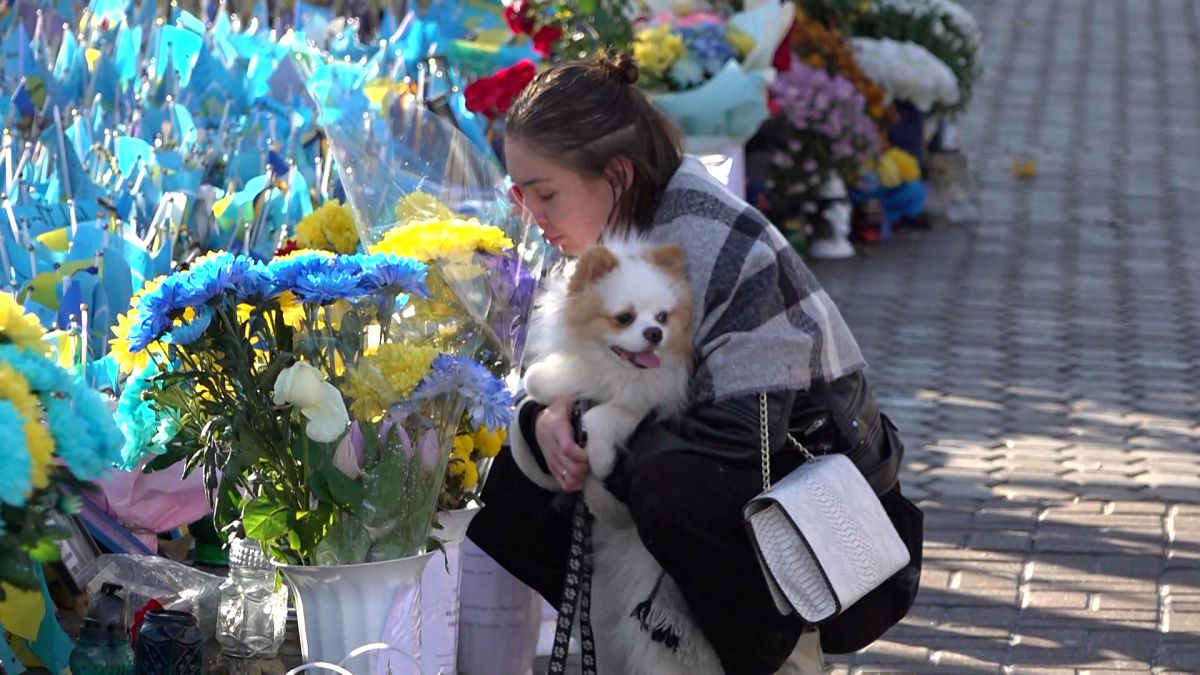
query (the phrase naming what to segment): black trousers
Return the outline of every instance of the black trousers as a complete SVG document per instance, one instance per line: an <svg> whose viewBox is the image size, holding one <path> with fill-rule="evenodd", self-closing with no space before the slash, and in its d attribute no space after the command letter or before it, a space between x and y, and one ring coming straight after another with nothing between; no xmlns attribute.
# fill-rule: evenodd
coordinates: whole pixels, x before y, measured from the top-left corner
<svg viewBox="0 0 1200 675"><path fill-rule="evenodd" d="M642 541L679 587L726 672L732 675L765 675L776 672L792 652L805 625L796 616L782 617L775 609L742 521L742 506L762 489L759 466L737 466L707 457L683 453L669 453L639 463L635 474L629 477L628 506ZM519 579L539 592L549 603L557 607L562 592L570 530L570 512L554 504L555 494L537 487L522 474L506 447L493 463L482 496L485 506L472 522L467 536Z"/></svg>

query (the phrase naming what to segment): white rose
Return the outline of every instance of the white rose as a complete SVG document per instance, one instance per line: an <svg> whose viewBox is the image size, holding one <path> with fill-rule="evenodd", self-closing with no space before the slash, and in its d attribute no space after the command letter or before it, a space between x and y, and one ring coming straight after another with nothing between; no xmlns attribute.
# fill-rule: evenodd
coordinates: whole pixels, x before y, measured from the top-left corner
<svg viewBox="0 0 1200 675"><path fill-rule="evenodd" d="M333 442L342 435L350 421L345 404L338 389L326 381L319 370L304 362L298 362L280 373L275 383L273 400L276 405L289 403L300 408L301 413L310 421L305 430L309 438L318 442Z"/></svg>
<svg viewBox="0 0 1200 675"><path fill-rule="evenodd" d="M318 405L320 401L320 385L326 382L323 374L316 368L305 362L298 361L294 365L283 370L278 377L275 384L273 401L277 405L288 403L302 407L310 405Z"/></svg>

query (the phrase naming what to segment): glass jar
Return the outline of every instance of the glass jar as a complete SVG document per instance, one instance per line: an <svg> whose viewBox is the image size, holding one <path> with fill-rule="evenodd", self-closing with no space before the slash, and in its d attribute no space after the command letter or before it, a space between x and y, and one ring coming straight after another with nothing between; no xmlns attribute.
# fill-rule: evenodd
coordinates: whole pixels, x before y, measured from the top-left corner
<svg viewBox="0 0 1200 675"><path fill-rule="evenodd" d="M220 595L216 636L224 654L239 658L272 658L276 656L284 638L287 614L287 587L276 588L276 574L254 542L235 542L230 553L230 575L220 588Z"/></svg>

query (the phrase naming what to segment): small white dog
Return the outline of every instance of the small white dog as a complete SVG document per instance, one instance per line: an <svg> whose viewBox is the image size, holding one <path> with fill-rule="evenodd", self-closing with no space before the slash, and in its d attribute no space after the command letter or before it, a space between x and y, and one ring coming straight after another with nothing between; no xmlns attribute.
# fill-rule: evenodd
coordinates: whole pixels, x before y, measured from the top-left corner
<svg viewBox="0 0 1200 675"><path fill-rule="evenodd" d="M654 594L663 570L641 543L625 508L601 483L613 470L619 448L643 419L653 414L662 419L678 413L688 401L688 386L694 362L692 347L692 294L686 278L686 261L682 248L674 244L656 247L635 241L593 246L580 257L565 291L554 292L535 318L536 360L524 375L527 394L544 405L565 394L596 403L582 417L591 474L585 482L583 496L596 519L593 529L594 560L592 610L599 672L655 675L721 673L717 658L690 616L672 617L682 640L675 650L653 639L634 616L639 604ZM554 478L542 472L516 428L509 437L517 464L535 483L549 490L560 490Z"/></svg>

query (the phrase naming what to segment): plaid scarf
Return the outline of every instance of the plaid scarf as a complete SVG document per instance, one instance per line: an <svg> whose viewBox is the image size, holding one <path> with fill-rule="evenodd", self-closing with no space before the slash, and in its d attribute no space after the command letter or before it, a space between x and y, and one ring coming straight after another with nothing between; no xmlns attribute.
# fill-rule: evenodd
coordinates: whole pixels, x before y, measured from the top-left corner
<svg viewBox="0 0 1200 675"><path fill-rule="evenodd" d="M865 361L840 312L785 237L760 212L746 204L713 178L696 158L686 156L661 198L646 239L654 243L678 243L685 251L695 300L697 369L692 384L692 402L717 401L764 391L807 390L813 383L830 381L864 368Z"/></svg>

